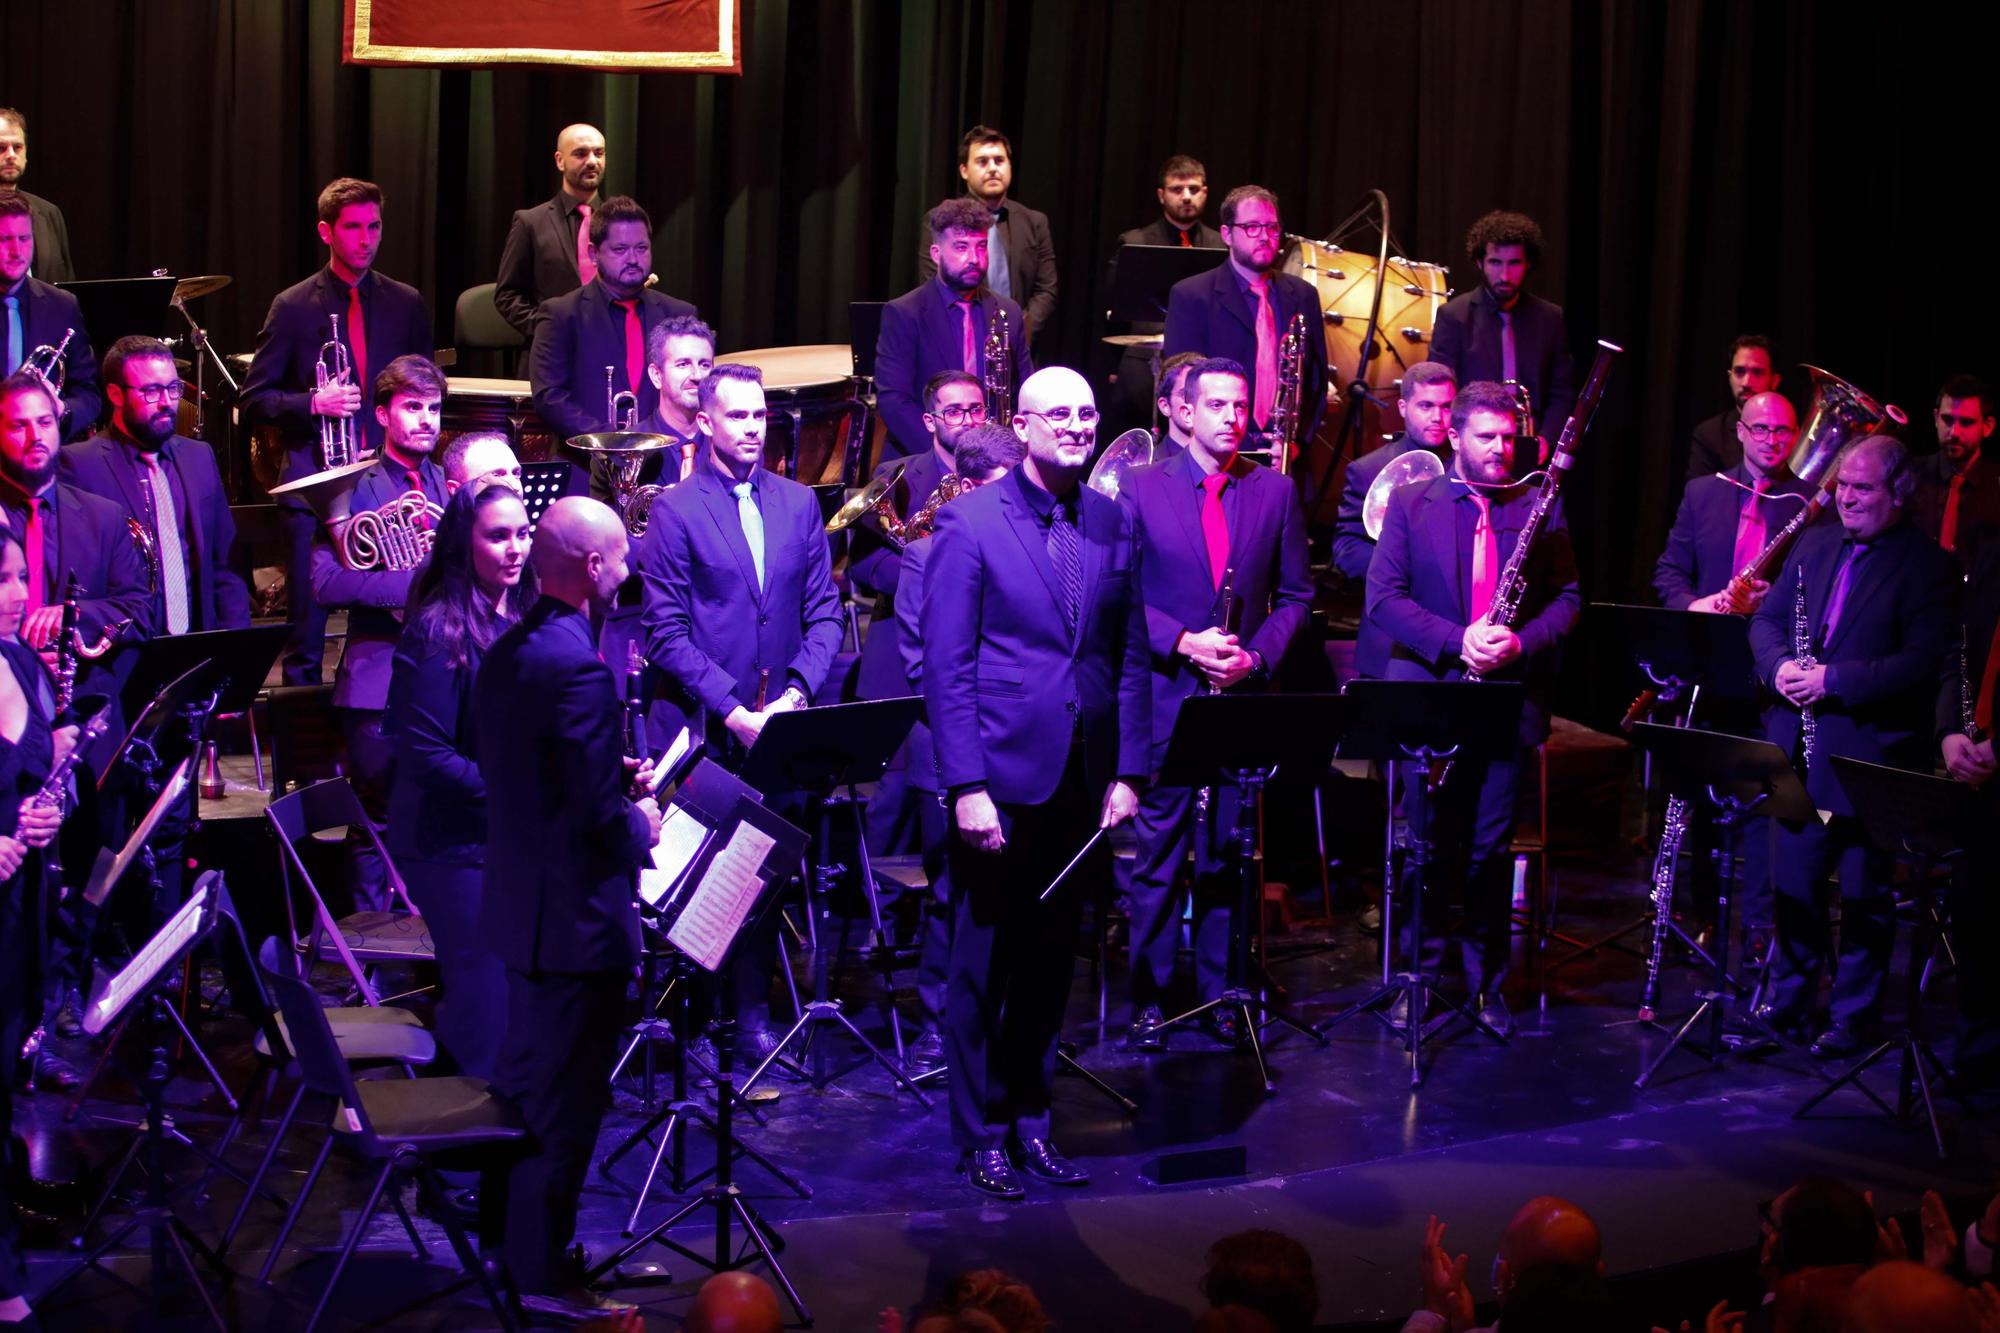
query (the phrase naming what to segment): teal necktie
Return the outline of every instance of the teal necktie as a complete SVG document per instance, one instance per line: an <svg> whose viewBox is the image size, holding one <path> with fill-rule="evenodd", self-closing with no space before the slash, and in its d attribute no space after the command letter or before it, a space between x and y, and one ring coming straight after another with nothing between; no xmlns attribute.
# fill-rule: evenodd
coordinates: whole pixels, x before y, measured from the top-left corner
<svg viewBox="0 0 2000 1333"><path fill-rule="evenodd" d="M740 523L753 561L759 594L764 590L765 572L764 547L764 529L760 513L753 497L753 485L749 482L740 482L730 488L737 499Z"/></svg>
<svg viewBox="0 0 2000 1333"><path fill-rule="evenodd" d="M23 359L23 332L17 295L11 295L4 298L6 309L6 336L4 348L4 373L9 376L18 369Z"/></svg>

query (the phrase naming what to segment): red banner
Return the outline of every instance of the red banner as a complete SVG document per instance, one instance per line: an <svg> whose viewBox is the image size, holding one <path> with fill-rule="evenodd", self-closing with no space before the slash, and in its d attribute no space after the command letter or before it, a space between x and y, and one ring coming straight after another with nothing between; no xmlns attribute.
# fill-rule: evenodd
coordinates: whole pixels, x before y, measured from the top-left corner
<svg viewBox="0 0 2000 1333"><path fill-rule="evenodd" d="M740 74L739 0L345 0L345 60L354 64L444 66L519 63L578 66L614 72L669 71Z"/></svg>

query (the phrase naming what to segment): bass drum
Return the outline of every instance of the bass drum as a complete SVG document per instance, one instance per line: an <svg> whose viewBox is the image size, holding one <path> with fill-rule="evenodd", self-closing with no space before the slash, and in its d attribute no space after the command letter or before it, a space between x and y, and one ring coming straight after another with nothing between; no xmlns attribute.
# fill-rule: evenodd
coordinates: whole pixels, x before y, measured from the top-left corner
<svg viewBox="0 0 2000 1333"><path fill-rule="evenodd" d="M1336 383L1343 388L1357 377L1375 289L1377 255L1294 236L1283 269L1315 285L1323 311L1328 358ZM1438 311L1450 296L1446 267L1392 256L1388 261L1379 318L1379 346L1366 377L1370 387L1382 395L1388 395L1409 365L1425 359Z"/></svg>
<svg viewBox="0 0 2000 1333"><path fill-rule="evenodd" d="M762 370L768 416L765 443L765 468L809 486L852 487L861 484L863 447L867 440L868 413L858 391L851 350L846 343L746 350L717 357L717 364L746 364Z"/></svg>

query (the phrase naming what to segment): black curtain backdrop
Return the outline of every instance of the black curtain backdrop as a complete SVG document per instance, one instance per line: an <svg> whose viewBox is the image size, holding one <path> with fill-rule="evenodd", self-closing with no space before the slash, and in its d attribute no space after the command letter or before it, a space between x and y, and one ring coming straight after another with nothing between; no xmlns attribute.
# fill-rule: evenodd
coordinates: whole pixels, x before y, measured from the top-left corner
<svg viewBox="0 0 2000 1333"><path fill-rule="evenodd" d="M1930 395L1950 370L1995 371L1980 196L1990 186L1993 118L1980 70L2000 27L1994 11L1883 5L1861 12L1808 0L1419 0L1393 5L1324 0L1227 4L1148 0L743 0L743 77L348 68L338 62L340 6L331 0L13 0L0 53L0 99L30 117L28 186L64 207L83 276L223 272L236 282L201 308L223 348L247 351L272 294L323 262L312 224L317 188L339 173L374 178L389 196L381 269L429 293L445 345L457 292L492 278L509 213L554 192L553 137L567 121L595 122L609 137L608 190L635 195L655 217L655 265L665 289L697 302L727 349L846 340L846 303L894 296L912 285L923 211L957 189L955 142L974 121L1004 127L1016 145L1016 198L1050 213L1062 280L1048 352L1075 366L1096 365L1104 261L1117 232L1152 217L1156 163L1179 150L1206 162L1214 211L1229 186L1254 180L1278 191L1289 228L1316 236L1352 212L1369 186L1387 191L1404 253L1451 266L1458 287L1476 280L1460 249L1467 224L1495 205L1531 212L1549 236L1534 288L1565 305L1581 368L1599 335L1628 348L1573 485L1570 508L1592 597L1641 593L1670 519L1689 426L1722 406L1725 344L1741 328L1769 332L1786 366L1811 360L1911 409L1927 449Z"/></svg>

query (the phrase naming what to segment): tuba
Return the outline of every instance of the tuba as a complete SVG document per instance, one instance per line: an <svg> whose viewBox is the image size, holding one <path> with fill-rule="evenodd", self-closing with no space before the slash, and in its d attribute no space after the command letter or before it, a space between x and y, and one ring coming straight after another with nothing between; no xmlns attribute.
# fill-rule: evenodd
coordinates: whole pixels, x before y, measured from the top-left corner
<svg viewBox="0 0 2000 1333"><path fill-rule="evenodd" d="M667 486L657 483L641 483L639 479L647 459L674 443L668 436L622 428L569 437L564 446L587 455L593 482L601 482L610 492L609 504L620 516L631 538L643 535L649 523L651 507ZM607 385L607 405L616 413L619 398L632 399L632 394L614 394ZM636 412L636 405L626 414L628 421ZM685 448L691 454L694 445L688 444Z"/></svg>
<svg viewBox="0 0 2000 1333"><path fill-rule="evenodd" d="M1004 308L996 304L983 355L983 388L987 401L987 420L1009 427L1014 413L1014 372L1009 331Z"/></svg>
<svg viewBox="0 0 2000 1333"><path fill-rule="evenodd" d="M441 510L419 491L408 491L374 510L352 511L352 495L361 475L374 466L374 460L363 460L271 488L271 497L297 496L310 505L328 531L336 557L349 570L399 572L413 570L429 556Z"/></svg>
<svg viewBox="0 0 2000 1333"><path fill-rule="evenodd" d="M1428 448L1416 448L1399 455L1388 462L1371 483L1362 503L1362 523L1368 539L1379 543L1388 507L1395 492L1406 485L1424 484L1444 475L1445 468L1442 459Z"/></svg>
<svg viewBox="0 0 2000 1333"><path fill-rule="evenodd" d="M66 350L75 333L74 327L66 328L63 336L56 345L42 344L33 349L20 367L34 374L41 380L55 400L57 409L62 410L61 397L66 381Z"/></svg>
<svg viewBox="0 0 2000 1333"><path fill-rule="evenodd" d="M358 456L356 426L353 415L343 417L321 416L319 420L319 438L320 460L323 469L333 470L355 463ZM348 350L339 338L340 315L331 314L331 336L321 347L315 367L316 388L322 390L332 385L347 385L353 383L353 366Z"/></svg>

